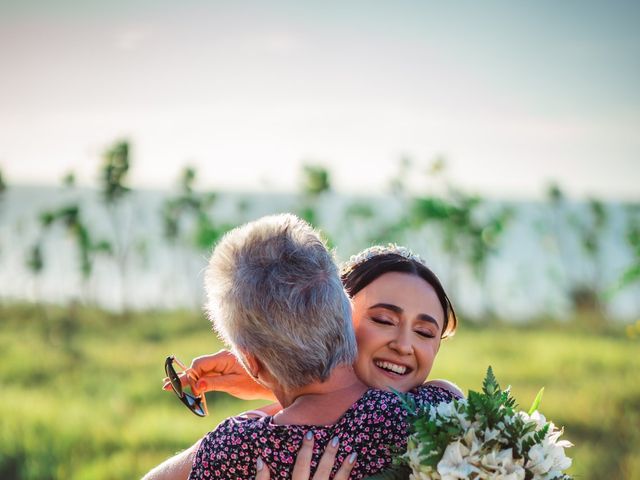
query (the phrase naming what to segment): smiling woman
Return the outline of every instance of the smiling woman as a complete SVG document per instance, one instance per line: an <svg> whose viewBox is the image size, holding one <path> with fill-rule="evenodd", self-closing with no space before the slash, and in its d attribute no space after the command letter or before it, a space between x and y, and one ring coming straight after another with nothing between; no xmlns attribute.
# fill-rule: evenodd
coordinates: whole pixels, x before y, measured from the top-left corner
<svg viewBox="0 0 640 480"><path fill-rule="evenodd" d="M360 379L372 387L384 389L390 387L406 392L427 378L440 345L440 333L442 329L444 313L433 288L419 277L408 273L390 272L379 277L366 288L353 297L354 311L353 319L358 339L359 357L354 366Z"/></svg>
<svg viewBox="0 0 640 480"><path fill-rule="evenodd" d="M372 387L383 389L393 388L405 392L423 383L428 376L439 348L441 339L453 335L457 325L457 319L452 305L439 280L420 258L404 248L391 245L386 247L371 247L352 259L342 268L342 280L353 304L353 319L358 345L358 357L354 366L357 375L363 382Z"/></svg>

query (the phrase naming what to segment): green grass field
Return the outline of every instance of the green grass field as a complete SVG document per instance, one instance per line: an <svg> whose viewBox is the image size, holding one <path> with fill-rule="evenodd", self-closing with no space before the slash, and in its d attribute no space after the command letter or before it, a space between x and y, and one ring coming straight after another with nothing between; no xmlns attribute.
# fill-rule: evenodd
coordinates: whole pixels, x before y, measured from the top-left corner
<svg viewBox="0 0 640 480"><path fill-rule="evenodd" d="M221 347L201 314L185 312L133 314L127 319L97 311L25 306L0 306L0 351L3 355L0 370L0 479L135 479L171 454L193 443L223 418L258 404L234 400L223 394L208 395L210 417L202 419L193 415L170 393L161 391L164 357L172 352L186 362L198 354L214 351ZM509 384L523 408L528 408L539 387L546 387L541 409L548 418L565 427L565 437L577 445L569 451L575 462L570 473L581 479L640 479L640 341L627 336L623 327L608 330L550 326L519 328L507 326L474 327L466 325L463 319L458 335L443 344L432 376L454 380L464 391L479 388L487 366L491 364L502 385Z"/></svg>

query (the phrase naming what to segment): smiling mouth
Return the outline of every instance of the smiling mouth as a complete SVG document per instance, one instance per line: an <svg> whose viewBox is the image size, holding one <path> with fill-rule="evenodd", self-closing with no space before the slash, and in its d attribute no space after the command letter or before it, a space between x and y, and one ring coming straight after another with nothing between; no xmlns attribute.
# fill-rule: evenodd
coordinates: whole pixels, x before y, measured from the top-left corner
<svg viewBox="0 0 640 480"><path fill-rule="evenodd" d="M406 366L393 363L387 361L375 360L374 363L377 367L386 372L391 373L398 375L405 375L407 374L412 370Z"/></svg>

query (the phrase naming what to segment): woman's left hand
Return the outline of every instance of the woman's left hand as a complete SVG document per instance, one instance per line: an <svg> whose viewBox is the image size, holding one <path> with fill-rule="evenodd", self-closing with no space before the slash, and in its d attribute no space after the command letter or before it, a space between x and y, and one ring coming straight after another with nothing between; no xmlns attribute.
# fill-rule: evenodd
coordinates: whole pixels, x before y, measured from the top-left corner
<svg viewBox="0 0 640 480"><path fill-rule="evenodd" d="M313 452L314 441L312 432L307 432L303 440L302 446L298 452L291 479L294 480L328 480L335 461L336 454L338 450L339 444L337 437L327 445L316 470L315 474L311 478L311 463ZM334 477L334 480L347 480L356 462L356 454L352 452L344 461ZM261 458L257 458L256 465L257 472L255 480L270 480L270 473L269 469Z"/></svg>

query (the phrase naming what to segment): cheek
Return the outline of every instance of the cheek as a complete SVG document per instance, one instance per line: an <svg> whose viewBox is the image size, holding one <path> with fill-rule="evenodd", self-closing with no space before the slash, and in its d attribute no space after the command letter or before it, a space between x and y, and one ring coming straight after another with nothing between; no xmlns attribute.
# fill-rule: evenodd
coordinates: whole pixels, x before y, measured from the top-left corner
<svg viewBox="0 0 640 480"><path fill-rule="evenodd" d="M375 327L367 326L366 322L364 322L355 330L358 350L357 358L355 363L356 373L366 376L368 371L372 368L372 360L376 352L380 349L384 342L380 337L380 332ZM367 382L367 377L363 379Z"/></svg>
<svg viewBox="0 0 640 480"><path fill-rule="evenodd" d="M439 342L434 344L424 345L420 348L418 356L421 369L430 369L434 361L439 348Z"/></svg>
<svg viewBox="0 0 640 480"><path fill-rule="evenodd" d="M369 349L369 341L370 337L368 332L366 328L360 324L361 325L356 325L355 329L356 337L356 342L358 345L358 363L364 355L362 354Z"/></svg>
<svg viewBox="0 0 640 480"><path fill-rule="evenodd" d="M380 346L381 342L381 333L379 329L367 322L360 322L355 329L355 333L358 346L358 353L360 357L371 355L372 352Z"/></svg>

